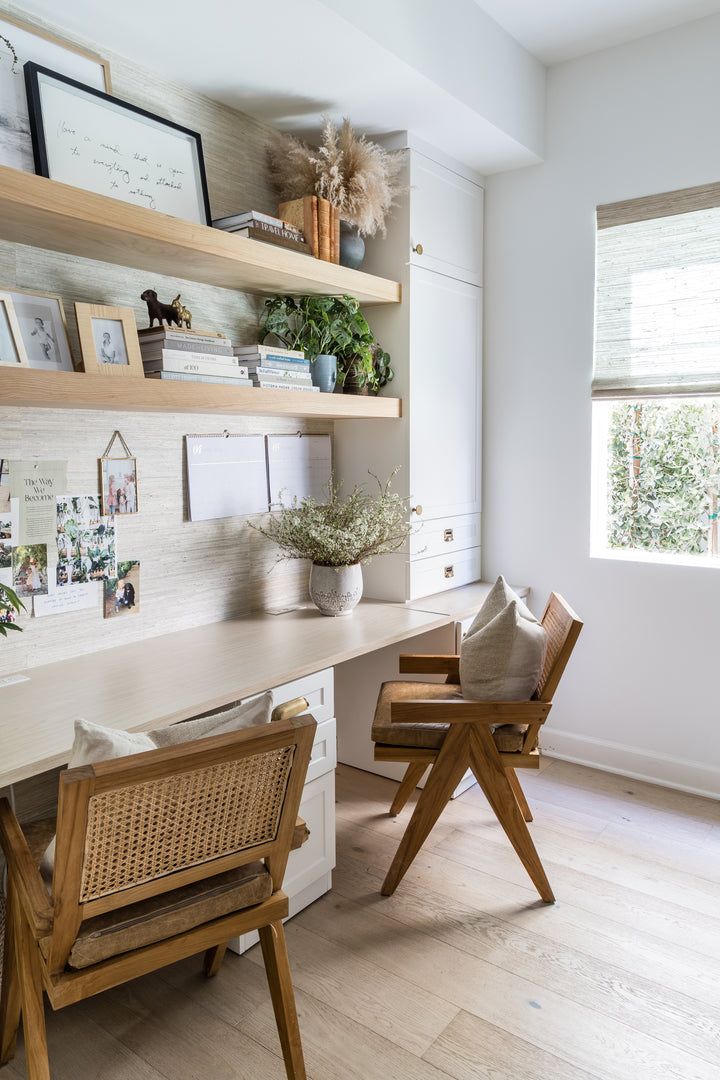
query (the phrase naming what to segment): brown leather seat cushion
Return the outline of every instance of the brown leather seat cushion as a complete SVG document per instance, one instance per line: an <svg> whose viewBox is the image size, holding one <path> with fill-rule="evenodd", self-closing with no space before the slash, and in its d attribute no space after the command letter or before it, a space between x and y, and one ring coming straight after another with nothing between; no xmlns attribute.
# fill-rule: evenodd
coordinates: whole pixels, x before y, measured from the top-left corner
<svg viewBox="0 0 720 1080"><path fill-rule="evenodd" d="M391 706L393 702L412 700L463 700L459 685L404 681L383 682L378 698L372 729L372 738L375 743L399 747L437 749L441 747L448 728L446 724L391 723ZM493 736L499 751L504 752L521 751L525 729L523 725L500 725L494 729Z"/></svg>
<svg viewBox="0 0 720 1080"><path fill-rule="evenodd" d="M273 893L272 879L262 862L258 861L90 919L83 923L69 956L69 966L78 969L86 968L108 958L176 935L209 921L262 902ZM22 829L35 862L39 864L47 846L55 834L56 821L53 817L23 824ZM300 847L310 835L305 822L298 817L293 838L293 848Z"/></svg>

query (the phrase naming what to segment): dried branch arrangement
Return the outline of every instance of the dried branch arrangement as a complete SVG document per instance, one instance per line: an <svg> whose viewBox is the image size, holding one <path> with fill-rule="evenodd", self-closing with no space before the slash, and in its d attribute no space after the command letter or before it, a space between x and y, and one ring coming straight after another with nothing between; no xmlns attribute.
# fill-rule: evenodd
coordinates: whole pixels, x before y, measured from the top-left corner
<svg viewBox="0 0 720 1080"><path fill-rule="evenodd" d="M386 218L403 188L399 181L402 160L399 154L390 152L355 131L346 117L339 127L329 118L324 121L321 146L314 148L292 134L275 133L268 147L268 161L271 180L281 201L290 200L313 194L325 198L338 208L341 218L356 227L360 236L374 236L379 232L384 235Z"/></svg>

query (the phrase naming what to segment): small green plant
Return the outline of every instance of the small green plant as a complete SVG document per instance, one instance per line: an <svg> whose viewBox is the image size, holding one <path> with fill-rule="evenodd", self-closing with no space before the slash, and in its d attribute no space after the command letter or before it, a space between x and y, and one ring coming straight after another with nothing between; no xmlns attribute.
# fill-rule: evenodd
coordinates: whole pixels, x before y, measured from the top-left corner
<svg viewBox="0 0 720 1080"><path fill-rule="evenodd" d="M356 298L349 296L304 296L297 298L286 296L277 296L266 300L259 330L259 339L261 343L271 336L277 339L285 348L302 350L311 361L321 354L337 356L338 365L338 385L343 386L350 375L360 389L366 386L375 393L392 378L391 358L378 345Z"/></svg>
<svg viewBox="0 0 720 1080"><path fill-rule="evenodd" d="M10 587L0 584L0 636L7 637L7 630L13 630L21 632L22 628L15 623L16 615L26 607L14 591Z"/></svg>
<svg viewBox="0 0 720 1080"><path fill-rule="evenodd" d="M408 520L407 500L390 490L395 472L384 485L376 476L378 491L370 494L362 485L357 485L346 499L341 497L340 486L330 479L327 502L321 504L308 497L275 513L263 524L251 524L257 531L277 545L281 551L281 559L306 559L319 566L340 567L365 563L376 555L397 551L404 543L411 530Z"/></svg>

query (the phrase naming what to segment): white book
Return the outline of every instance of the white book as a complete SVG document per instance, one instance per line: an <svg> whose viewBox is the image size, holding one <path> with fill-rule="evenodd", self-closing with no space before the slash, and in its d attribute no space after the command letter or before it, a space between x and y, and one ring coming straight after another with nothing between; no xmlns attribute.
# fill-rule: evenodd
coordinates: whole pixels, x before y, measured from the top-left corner
<svg viewBox="0 0 720 1080"><path fill-rule="evenodd" d="M259 388L270 389L277 389L288 390L292 392L320 392L318 387L303 384L297 385L267 380L252 379L253 384Z"/></svg>
<svg viewBox="0 0 720 1080"><path fill-rule="evenodd" d="M187 373L183 372L161 371L157 372L147 372L145 378L156 379L171 381L180 381L210 383L252 387L253 385L252 380L248 379L223 376Z"/></svg>
<svg viewBox="0 0 720 1080"><path fill-rule="evenodd" d="M253 221L259 221L271 225L282 227L299 232L296 226L294 226L280 218L269 215L256 211L251 210L237 214L228 216L213 220L213 227L226 230L240 228L251 223Z"/></svg>
<svg viewBox="0 0 720 1080"><path fill-rule="evenodd" d="M256 344L249 346L237 346L233 348L234 355L242 355L255 354L261 357L269 355L281 356L303 360L305 360L305 352L298 350L292 350L277 346Z"/></svg>
<svg viewBox="0 0 720 1080"><path fill-rule="evenodd" d="M163 350L163 355L161 359L144 360L144 367L146 372L164 371L169 372L182 372L221 376L229 378L248 378L249 372L247 366L238 364L233 358L223 358L231 362L219 363L216 357L207 358L196 354L168 354L168 350Z"/></svg>
<svg viewBox="0 0 720 1080"><path fill-rule="evenodd" d="M255 376L261 379L269 379L270 381L300 383L312 383L312 378L310 372L302 371L280 370L273 368L249 364L246 369L250 375Z"/></svg>

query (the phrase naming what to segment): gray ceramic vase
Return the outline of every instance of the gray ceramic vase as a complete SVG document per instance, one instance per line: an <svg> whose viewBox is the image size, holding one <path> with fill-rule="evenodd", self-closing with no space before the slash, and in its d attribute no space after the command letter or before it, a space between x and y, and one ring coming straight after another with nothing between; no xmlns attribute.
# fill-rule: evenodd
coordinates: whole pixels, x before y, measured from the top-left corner
<svg viewBox="0 0 720 1080"><path fill-rule="evenodd" d="M363 590L362 567L358 564L340 567L331 567L312 564L309 583L310 597L320 612L324 615L333 617L349 615L361 599Z"/></svg>
<svg viewBox="0 0 720 1080"><path fill-rule="evenodd" d="M348 268L357 269L361 266L365 256L365 243L363 238L359 236L356 229L345 221L340 221L340 249L339 260L340 264Z"/></svg>
<svg viewBox="0 0 720 1080"><path fill-rule="evenodd" d="M311 364L311 375L313 385L318 387L322 393L334 393L337 377L337 359L335 355L319 354Z"/></svg>

